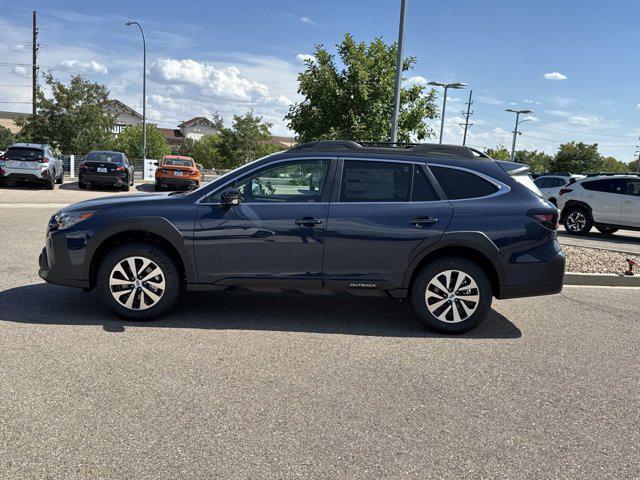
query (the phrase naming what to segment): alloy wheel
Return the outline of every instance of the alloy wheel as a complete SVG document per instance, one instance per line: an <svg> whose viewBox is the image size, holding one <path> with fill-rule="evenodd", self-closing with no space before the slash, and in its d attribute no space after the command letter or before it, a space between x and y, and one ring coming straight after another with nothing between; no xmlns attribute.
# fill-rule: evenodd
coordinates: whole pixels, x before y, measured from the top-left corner
<svg viewBox="0 0 640 480"><path fill-rule="evenodd" d="M583 230L586 226L587 220L584 214L580 212L576 211L571 213L567 216L566 222L566 226L570 231L575 232L579 232Z"/></svg>
<svg viewBox="0 0 640 480"><path fill-rule="evenodd" d="M467 320L478 308L480 297L478 285L472 277L466 273L459 270L446 270L435 275L427 285L425 296L426 305L431 314L440 321L448 323L458 323Z"/></svg>
<svg viewBox="0 0 640 480"><path fill-rule="evenodd" d="M165 276L161 268L154 262L148 258L137 256L132 256L119 261L112 270L109 277L109 289L114 299L123 306L132 310L145 310L154 306L160 301L165 291Z"/></svg>

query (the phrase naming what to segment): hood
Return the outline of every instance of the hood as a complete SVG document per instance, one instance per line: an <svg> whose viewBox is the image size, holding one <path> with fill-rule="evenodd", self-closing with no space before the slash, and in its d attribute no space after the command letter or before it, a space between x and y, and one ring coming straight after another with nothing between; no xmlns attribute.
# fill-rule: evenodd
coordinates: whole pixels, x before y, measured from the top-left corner
<svg viewBox="0 0 640 480"><path fill-rule="evenodd" d="M171 193L142 193L140 194L110 196L87 200L64 207L60 212L71 212L83 210L97 210L113 206L128 205L143 202L156 202L164 200L170 197Z"/></svg>

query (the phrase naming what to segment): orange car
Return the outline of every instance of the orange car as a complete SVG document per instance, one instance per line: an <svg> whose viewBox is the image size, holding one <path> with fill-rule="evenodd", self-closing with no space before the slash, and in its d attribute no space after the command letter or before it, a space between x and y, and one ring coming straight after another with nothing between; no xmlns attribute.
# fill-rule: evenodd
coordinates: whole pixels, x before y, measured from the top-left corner
<svg viewBox="0 0 640 480"><path fill-rule="evenodd" d="M203 174L198 168L195 162L191 157L175 155L165 155L156 169L155 178L155 190L169 189L173 189L177 187L183 187L189 189L194 189L199 187L204 178Z"/></svg>

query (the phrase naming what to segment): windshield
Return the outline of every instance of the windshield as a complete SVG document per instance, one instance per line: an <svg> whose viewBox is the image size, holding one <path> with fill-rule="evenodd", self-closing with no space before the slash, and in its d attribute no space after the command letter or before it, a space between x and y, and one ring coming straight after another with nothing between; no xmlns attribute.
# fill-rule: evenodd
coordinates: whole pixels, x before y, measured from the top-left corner
<svg viewBox="0 0 640 480"><path fill-rule="evenodd" d="M85 161L90 162L96 162L119 163L123 163L123 155L119 153L113 152L91 152L85 156Z"/></svg>
<svg viewBox="0 0 640 480"><path fill-rule="evenodd" d="M177 166L192 167L193 165L193 161L191 160L179 159L174 159L168 158L170 159L164 159L162 165L163 166Z"/></svg>
<svg viewBox="0 0 640 480"><path fill-rule="evenodd" d="M11 147L4 153L5 157L12 159L33 160L44 156L43 150L38 148L12 147Z"/></svg>

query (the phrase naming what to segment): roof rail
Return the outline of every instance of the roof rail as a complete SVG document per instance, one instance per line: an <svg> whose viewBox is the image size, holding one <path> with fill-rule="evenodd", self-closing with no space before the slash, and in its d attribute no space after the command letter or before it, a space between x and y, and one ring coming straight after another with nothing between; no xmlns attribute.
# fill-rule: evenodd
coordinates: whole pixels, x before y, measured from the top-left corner
<svg viewBox="0 0 640 480"><path fill-rule="evenodd" d="M491 158L481 151L465 146L423 143L385 142L361 142L337 140L319 140L300 144L291 148L290 151L341 151L384 152L388 153L395 150L395 153L413 155L449 155L467 158L474 158L478 157L487 158Z"/></svg>

